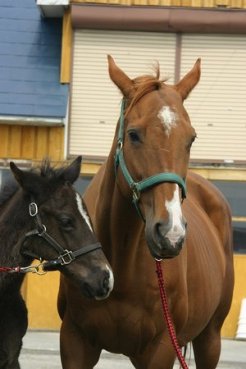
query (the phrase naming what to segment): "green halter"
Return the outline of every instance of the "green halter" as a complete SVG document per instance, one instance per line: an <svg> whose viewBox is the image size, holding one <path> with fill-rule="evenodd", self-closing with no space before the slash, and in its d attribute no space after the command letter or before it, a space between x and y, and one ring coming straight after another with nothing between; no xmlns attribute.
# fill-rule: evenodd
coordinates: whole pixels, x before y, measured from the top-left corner
<svg viewBox="0 0 246 369"><path fill-rule="evenodd" d="M123 153L124 131L124 117L125 101L123 98L122 102L121 107L120 121L118 133L117 147L115 157L115 169L117 172L117 168L120 167L126 181L132 190L133 202L139 214L144 221L144 218L139 207L138 202L140 198L141 192L142 192L155 185L161 183L174 183L178 184L181 189L183 200L186 196L186 185L184 180L178 175L174 173L165 172L154 175L142 180L138 182L135 182L129 172L126 166Z"/></svg>

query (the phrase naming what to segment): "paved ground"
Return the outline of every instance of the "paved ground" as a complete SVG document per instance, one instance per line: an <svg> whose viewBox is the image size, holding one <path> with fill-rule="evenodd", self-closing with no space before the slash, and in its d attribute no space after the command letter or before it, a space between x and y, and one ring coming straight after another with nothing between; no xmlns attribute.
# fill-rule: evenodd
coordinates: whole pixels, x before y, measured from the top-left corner
<svg viewBox="0 0 246 369"><path fill-rule="evenodd" d="M22 369L33 369L34 367L40 369L61 369L59 353L59 332L28 331L25 337L22 351L20 359ZM222 351L220 363L217 369L246 369L246 341L226 340L222 340ZM121 355L113 355L104 351L101 356L100 360L95 369L133 369L133 367L127 358ZM190 369L196 369L191 355L191 359L186 362ZM178 364L173 368L178 369L179 365Z"/></svg>

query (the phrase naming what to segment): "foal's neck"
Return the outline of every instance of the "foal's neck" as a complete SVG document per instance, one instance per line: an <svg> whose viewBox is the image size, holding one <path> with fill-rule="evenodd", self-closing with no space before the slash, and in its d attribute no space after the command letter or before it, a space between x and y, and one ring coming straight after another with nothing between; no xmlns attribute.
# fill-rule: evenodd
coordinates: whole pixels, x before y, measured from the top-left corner
<svg viewBox="0 0 246 369"><path fill-rule="evenodd" d="M1 215L0 218L0 232L1 236L0 253L0 261L1 265L12 266L17 263L23 262L23 258L20 253L20 242L23 236L29 227L28 220L29 216L28 211L28 205L19 191L8 201L8 203L3 205L4 210L0 210Z"/></svg>

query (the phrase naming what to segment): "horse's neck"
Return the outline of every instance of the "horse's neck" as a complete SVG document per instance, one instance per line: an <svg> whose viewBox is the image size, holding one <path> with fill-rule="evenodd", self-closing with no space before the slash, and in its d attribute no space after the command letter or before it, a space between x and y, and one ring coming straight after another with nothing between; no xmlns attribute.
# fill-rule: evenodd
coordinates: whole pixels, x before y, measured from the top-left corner
<svg viewBox="0 0 246 369"><path fill-rule="evenodd" d="M110 155L106 164L98 196L99 202L98 202L96 218L96 229L108 256L111 261L122 263L123 259L129 259L134 260L137 253L138 239L140 238L144 228L144 225L142 221L139 217L132 203L131 199L124 196L121 191L117 182L114 170L114 163L113 156Z"/></svg>

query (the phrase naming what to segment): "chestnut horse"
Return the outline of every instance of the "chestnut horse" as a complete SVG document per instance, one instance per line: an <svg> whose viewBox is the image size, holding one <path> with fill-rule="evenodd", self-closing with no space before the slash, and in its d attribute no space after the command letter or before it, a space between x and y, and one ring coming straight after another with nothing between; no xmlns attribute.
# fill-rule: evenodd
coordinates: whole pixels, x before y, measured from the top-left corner
<svg viewBox="0 0 246 369"><path fill-rule="evenodd" d="M154 259L167 259L162 263L169 305L180 347L192 341L197 369L216 369L220 354L221 339L220 335L221 327L230 307L233 288L233 260L230 210L222 194L208 181L188 171L190 148L196 136L183 102L198 82L200 77L200 59L177 85L170 85L159 79L159 69L156 76L144 76L131 80L115 63L109 55L108 60L110 77L123 94L122 109L111 151L107 160L93 179L84 196L95 230L113 270L115 281L114 288L108 299L102 301L86 300L69 281L61 280L59 300L62 321L61 336L61 356L64 369L91 369L97 364L102 349L115 353L121 353L129 357L134 367L140 369L172 369L175 361L175 352L171 344L166 325L163 319Z"/></svg>

